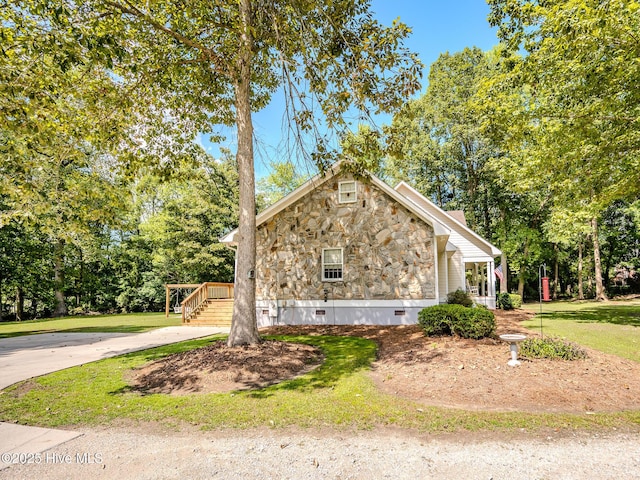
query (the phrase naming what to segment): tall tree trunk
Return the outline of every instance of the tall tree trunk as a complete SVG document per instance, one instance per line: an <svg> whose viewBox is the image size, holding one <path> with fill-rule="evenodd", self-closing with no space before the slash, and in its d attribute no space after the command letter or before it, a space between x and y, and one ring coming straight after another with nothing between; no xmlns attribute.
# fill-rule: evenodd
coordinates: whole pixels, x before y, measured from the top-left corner
<svg viewBox="0 0 640 480"><path fill-rule="evenodd" d="M584 300L583 276L583 242L581 238L578 247L578 300Z"/></svg>
<svg viewBox="0 0 640 480"><path fill-rule="evenodd" d="M518 278L518 293L524 302L524 292L525 280L526 268L525 263L527 259L528 255L529 243L529 239L525 239L523 250L523 261L519 271Z"/></svg>
<svg viewBox="0 0 640 480"><path fill-rule="evenodd" d="M525 270L522 266L518 275L518 293L523 300L524 302L524 296L525 276Z"/></svg>
<svg viewBox="0 0 640 480"><path fill-rule="evenodd" d="M15 306L15 320L20 321L24 320L24 292L21 287L17 287L16 291Z"/></svg>
<svg viewBox="0 0 640 480"><path fill-rule="evenodd" d="M237 159L239 178L239 218L236 278L231 331L227 342L229 346L260 343L257 325L255 293L256 236L255 180L254 175L253 132L250 101L251 87L253 39L251 31L252 21L251 0L240 0L240 16L244 28L240 39L235 86L235 97L237 133L238 138Z"/></svg>
<svg viewBox="0 0 640 480"><path fill-rule="evenodd" d="M31 303L31 315L32 319L35 319L37 316L37 303L38 303L36 298L32 298Z"/></svg>
<svg viewBox="0 0 640 480"><path fill-rule="evenodd" d="M604 287L603 281L599 242L598 235L598 225L597 218L593 217L591 222L592 226L593 247L594 253L595 274L596 290L596 301L604 301L608 300Z"/></svg>
<svg viewBox="0 0 640 480"><path fill-rule="evenodd" d="M503 280L500 281L500 292L503 293L508 293L508 274L507 276L508 271L507 258L506 253L502 252L501 257L501 264L502 270Z"/></svg>
<svg viewBox="0 0 640 480"><path fill-rule="evenodd" d="M58 240L54 248L54 286L55 306L53 316L56 317L66 316L68 313L67 307L65 301L64 291L63 291L65 282L64 261L64 240Z"/></svg>

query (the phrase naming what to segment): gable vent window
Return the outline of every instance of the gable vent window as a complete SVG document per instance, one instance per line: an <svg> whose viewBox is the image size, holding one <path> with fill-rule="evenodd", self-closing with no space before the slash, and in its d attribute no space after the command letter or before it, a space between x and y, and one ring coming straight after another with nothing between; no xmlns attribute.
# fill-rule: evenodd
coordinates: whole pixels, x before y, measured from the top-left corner
<svg viewBox="0 0 640 480"><path fill-rule="evenodd" d="M342 248L326 248L322 250L322 281L343 281L343 252Z"/></svg>
<svg viewBox="0 0 640 480"><path fill-rule="evenodd" d="M347 181L345 182L339 182L339 203L343 204L346 203L354 203L357 201L356 188L356 181Z"/></svg>

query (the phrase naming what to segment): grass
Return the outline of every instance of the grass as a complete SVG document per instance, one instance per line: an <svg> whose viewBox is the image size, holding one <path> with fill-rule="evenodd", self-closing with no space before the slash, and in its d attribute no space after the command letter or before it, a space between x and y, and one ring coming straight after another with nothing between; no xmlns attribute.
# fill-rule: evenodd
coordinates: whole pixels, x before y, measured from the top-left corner
<svg viewBox="0 0 640 480"><path fill-rule="evenodd" d="M625 358L640 362L640 300L623 302L595 302L591 301L573 302L554 302L542 304L542 315L539 304L528 304L523 307L538 313L535 317L523 324L533 330L539 330L542 323L542 333L547 336L557 336L588 347Z"/></svg>
<svg viewBox="0 0 640 480"><path fill-rule="evenodd" d="M197 394L179 397L159 394L143 394L132 389L126 379L131 370L167 355L203 346L221 338L217 336L170 345L104 360L57 372L12 386L0 392L0 421L52 427L64 427L119 424L123 422L156 422L169 428L189 424L205 429L270 427L348 428L369 429L385 425L431 432L482 431L532 431L546 429L602 429L639 428L640 411L587 415L522 413L518 412L482 412L430 407L379 392L366 372L375 357L375 344L369 340L352 337L306 336L271 338L317 345L324 351L326 359L322 366L307 375L260 390L217 394ZM542 323L545 335L554 335L610 353L640 361L640 301L623 303L561 302L543 305ZM173 315L167 320L162 313L109 316L69 317L63 319L0 323L0 337L59 331L139 332L164 326L179 324L180 318ZM540 316L526 323L531 328L539 328ZM538 304L525 306L537 312Z"/></svg>
<svg viewBox="0 0 640 480"><path fill-rule="evenodd" d="M78 316L49 319L42 319L18 322L0 322L0 338L6 338L24 335L59 332L104 332L137 333L168 326L181 325L181 316L172 314L166 319L164 313L137 313L135 314Z"/></svg>
<svg viewBox="0 0 640 480"><path fill-rule="evenodd" d="M221 338L217 336L170 345L104 360L57 372L12 386L0 393L0 421L52 427L64 427L119 424L123 422L156 422L169 428L189 424L205 429L266 427L273 428L293 426L314 428L369 429L379 426L392 426L430 432L539 430L544 429L590 429L637 428L640 423L640 412L588 415L476 412L430 407L379 392L366 372L375 357L376 346L372 341L361 338L323 336L269 337L317 345L325 354L325 362L317 369L299 378L256 391L243 391L221 394L195 394L182 397L158 394L143 394L132 389L125 378L132 369L167 355L205 345Z"/></svg>

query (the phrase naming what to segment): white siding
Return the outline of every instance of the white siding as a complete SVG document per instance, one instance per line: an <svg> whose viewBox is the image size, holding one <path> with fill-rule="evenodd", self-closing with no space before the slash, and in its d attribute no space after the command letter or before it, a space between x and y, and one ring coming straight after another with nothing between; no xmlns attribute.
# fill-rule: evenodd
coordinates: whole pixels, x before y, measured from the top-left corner
<svg viewBox="0 0 640 480"><path fill-rule="evenodd" d="M465 269L462 253L460 251L456 251L449 259L449 267L448 271L449 285L449 293L458 289L466 290Z"/></svg>
<svg viewBox="0 0 640 480"><path fill-rule="evenodd" d="M397 187L397 191L403 195L436 220L450 229L449 242L456 246L462 254L467 262L472 261L493 261L494 256L500 255L500 251L486 241L482 239L470 229L461 225L444 211L429 201L406 184L401 184Z"/></svg>
<svg viewBox="0 0 640 480"><path fill-rule="evenodd" d="M445 301L448 291L449 278L448 271L447 251L443 251L438 253L438 290L440 303L441 302Z"/></svg>

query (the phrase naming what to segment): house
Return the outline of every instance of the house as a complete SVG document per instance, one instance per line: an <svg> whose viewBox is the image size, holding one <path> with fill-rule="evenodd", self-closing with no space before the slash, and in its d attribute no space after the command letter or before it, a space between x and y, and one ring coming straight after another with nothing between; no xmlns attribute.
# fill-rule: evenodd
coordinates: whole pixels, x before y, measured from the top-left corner
<svg viewBox="0 0 640 480"><path fill-rule="evenodd" d="M494 258L502 252L467 227L463 217L442 210L404 182L393 189L376 177L356 178L336 164L323 175L316 176L257 216L257 261L255 275L258 324L262 326L277 324L411 324L417 322L418 312L425 307L445 302L448 292L463 288L473 293L477 302L495 309ZM236 230L221 239L223 243L234 245Z"/></svg>

